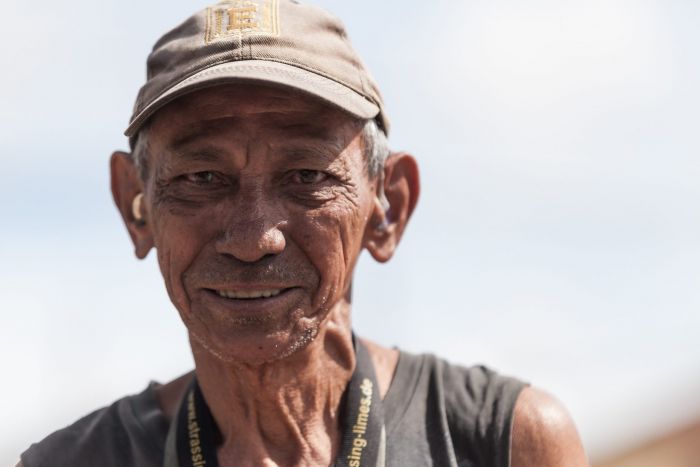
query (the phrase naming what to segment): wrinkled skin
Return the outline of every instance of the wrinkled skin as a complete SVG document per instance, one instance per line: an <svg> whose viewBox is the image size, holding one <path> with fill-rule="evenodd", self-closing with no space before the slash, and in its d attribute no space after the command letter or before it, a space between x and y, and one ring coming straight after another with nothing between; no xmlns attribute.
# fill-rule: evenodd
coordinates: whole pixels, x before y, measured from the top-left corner
<svg viewBox="0 0 700 467"><path fill-rule="evenodd" d="M363 247L367 246L365 231L370 220L383 215L376 202L376 181L370 180L364 163L361 123L338 110L286 90L258 86L242 85L200 91L180 99L156 113L148 136L149 169L144 186L147 226L170 297L193 338L224 360L250 363L271 361L289 355L316 336L323 321L333 307L348 297L353 268ZM280 296L247 300L220 297L219 291L245 291L282 289Z"/></svg>

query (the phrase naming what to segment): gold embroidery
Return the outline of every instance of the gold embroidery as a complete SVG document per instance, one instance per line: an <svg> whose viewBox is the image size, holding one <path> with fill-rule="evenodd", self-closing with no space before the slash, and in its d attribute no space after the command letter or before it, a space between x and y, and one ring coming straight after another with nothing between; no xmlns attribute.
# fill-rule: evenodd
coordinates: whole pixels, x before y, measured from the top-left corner
<svg viewBox="0 0 700 467"><path fill-rule="evenodd" d="M243 38L253 35L266 35L275 36L279 35L279 9L278 0L227 0L207 9L207 25L205 35L205 39L207 43L231 37L238 37Z"/></svg>
<svg viewBox="0 0 700 467"><path fill-rule="evenodd" d="M228 10L229 22L227 31L239 30L258 29L258 23L256 20L258 11L257 10L257 6L250 6L252 7L238 8L232 8Z"/></svg>
<svg viewBox="0 0 700 467"><path fill-rule="evenodd" d="M215 12L216 20L216 31L221 31L222 29L224 13L223 10L218 10Z"/></svg>

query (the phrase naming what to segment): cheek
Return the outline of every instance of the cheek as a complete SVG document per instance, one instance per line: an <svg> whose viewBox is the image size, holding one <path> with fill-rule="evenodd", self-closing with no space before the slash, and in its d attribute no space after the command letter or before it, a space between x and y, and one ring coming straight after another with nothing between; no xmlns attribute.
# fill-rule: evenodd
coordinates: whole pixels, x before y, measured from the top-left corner
<svg viewBox="0 0 700 467"><path fill-rule="evenodd" d="M180 312L186 313L189 309L189 298L184 285L184 278L188 270L204 244L207 232L201 228L194 218L186 218L165 214L161 216L154 216L154 223L157 227L154 233L154 239L159 265L167 290L172 302Z"/></svg>
<svg viewBox="0 0 700 467"><path fill-rule="evenodd" d="M361 250L366 216L358 206L353 205L352 208L320 210L306 216L304 224L299 226L300 236L303 250L315 267L321 278L321 287L319 301L338 300L347 290L350 284L353 269Z"/></svg>

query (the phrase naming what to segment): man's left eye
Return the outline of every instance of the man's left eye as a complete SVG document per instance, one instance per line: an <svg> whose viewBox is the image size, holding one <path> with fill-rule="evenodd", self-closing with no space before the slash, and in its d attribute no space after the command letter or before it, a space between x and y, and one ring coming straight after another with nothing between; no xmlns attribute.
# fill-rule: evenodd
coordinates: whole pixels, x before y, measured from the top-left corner
<svg viewBox="0 0 700 467"><path fill-rule="evenodd" d="M322 182L328 178L327 174L323 172L314 170L299 170L294 173L293 178L295 182L303 184L316 184Z"/></svg>
<svg viewBox="0 0 700 467"><path fill-rule="evenodd" d="M208 171L201 171L203 172L198 172L185 175L184 179L191 183L198 185L207 185L211 184L216 181L216 174L212 172Z"/></svg>

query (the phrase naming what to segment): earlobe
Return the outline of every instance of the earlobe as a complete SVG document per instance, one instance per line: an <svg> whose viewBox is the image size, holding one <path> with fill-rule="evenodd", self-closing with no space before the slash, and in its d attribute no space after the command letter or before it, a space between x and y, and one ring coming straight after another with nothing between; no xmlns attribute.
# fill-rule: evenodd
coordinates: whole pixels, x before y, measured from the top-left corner
<svg viewBox="0 0 700 467"><path fill-rule="evenodd" d="M127 153L117 151L113 154L110 161L111 181L111 187L113 198L128 231L135 249L136 256L141 260L146 257L154 244L151 230L148 224L143 188L143 184L131 156Z"/></svg>
<svg viewBox="0 0 700 467"><path fill-rule="evenodd" d="M370 220L367 226L365 234L365 247L376 261L385 262L391 259L400 241L406 226L414 210L418 200L420 188L419 173L417 163L411 155L404 153L392 153L385 163L383 179L380 177L381 187L377 187L377 192Z"/></svg>
<svg viewBox="0 0 700 467"><path fill-rule="evenodd" d="M366 229L365 242L365 247L375 260L379 262L387 262L392 256L396 246L394 242L396 225L390 221L390 214L389 210L385 210L379 199L375 199L372 215Z"/></svg>

